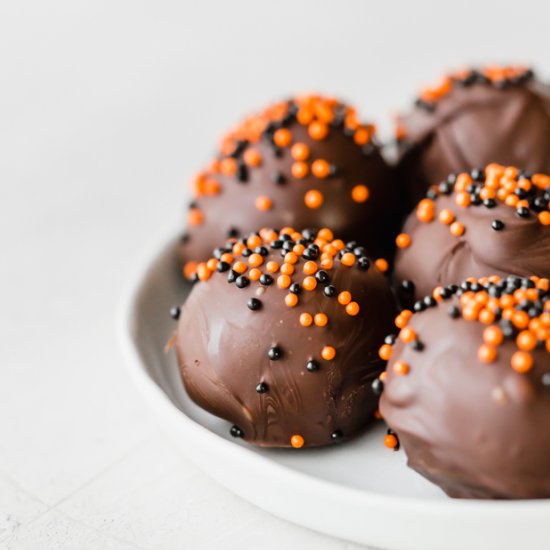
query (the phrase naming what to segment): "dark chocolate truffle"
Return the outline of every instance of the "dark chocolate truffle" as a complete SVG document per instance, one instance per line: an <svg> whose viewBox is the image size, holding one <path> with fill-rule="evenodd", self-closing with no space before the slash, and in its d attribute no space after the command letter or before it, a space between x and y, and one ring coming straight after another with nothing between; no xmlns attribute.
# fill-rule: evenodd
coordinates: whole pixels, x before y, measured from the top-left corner
<svg viewBox="0 0 550 550"><path fill-rule="evenodd" d="M400 181L408 187L409 197L409 210L422 196L431 184L437 183L450 174L481 167L491 162L521 166L532 172L550 172L550 87L537 80L529 69L514 67L489 67L481 70L465 70L447 77L436 87L424 90L411 113L398 120L397 134L401 158L399 165Z"/></svg>
<svg viewBox="0 0 550 550"><path fill-rule="evenodd" d="M329 230L296 232L289 228L281 231L265 230L238 241L228 241L219 259L213 258L197 267L198 282L182 307L175 338L178 361L184 385L191 398L200 406L236 426L241 437L252 443L273 447L307 447L333 444L350 438L370 422L377 408L379 398L371 392L371 384L385 366L376 352L391 326L396 311L388 280L374 262L368 269L360 268L359 261L363 256L361 247L349 248ZM240 289L229 274L245 278L250 283ZM220 262L225 262L231 267L226 273L216 269ZM251 300L258 300L258 307L250 308ZM254 251L250 256L242 255L247 248ZM329 285L335 292L323 292ZM267 255L256 252L265 248Z"/></svg>
<svg viewBox="0 0 550 550"><path fill-rule="evenodd" d="M449 496L463 498L521 499L550 497L550 431L547 426L550 415L550 298L548 278L492 277L465 281L446 299L438 298L433 305L418 313L404 312L397 317L396 324L401 330L394 344L385 344L380 351L385 358L390 357L386 372L382 376L381 412L392 431L385 442L390 448L400 444L407 455L409 466L442 488Z"/></svg>
<svg viewBox="0 0 550 550"><path fill-rule="evenodd" d="M395 275L400 286L399 291L401 298L407 306L429 293L437 286L444 286L469 277L480 277L489 275L550 276L550 213L547 208L550 197L550 177L542 174L531 175L515 168L491 164L481 171L482 177L475 171L450 178L442 185L434 186L429 192L432 197L423 199L407 219L402 234L397 237L398 250L395 261Z"/></svg>
<svg viewBox="0 0 550 550"><path fill-rule="evenodd" d="M181 244L182 263L188 263L187 274L193 271L195 263L208 258L212 249L227 238L243 236L262 227L330 227L344 240L359 239L369 244L368 254L373 258L388 257L396 230L395 198L391 171L381 156L374 125L360 123L354 109L331 98L305 96L274 104L261 113L245 120L224 138L217 159L194 179L193 186L195 198L189 207L187 232Z"/></svg>

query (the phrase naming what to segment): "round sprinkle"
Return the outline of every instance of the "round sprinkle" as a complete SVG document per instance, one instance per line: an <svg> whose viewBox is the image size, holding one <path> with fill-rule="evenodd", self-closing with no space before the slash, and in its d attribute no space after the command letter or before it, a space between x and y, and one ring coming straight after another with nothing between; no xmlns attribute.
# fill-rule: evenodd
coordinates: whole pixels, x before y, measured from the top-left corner
<svg viewBox="0 0 550 550"><path fill-rule="evenodd" d="M287 263L283 263L283 264L280 269L281 273L285 275L292 275L294 272L294 266L291 264Z"/></svg>
<svg viewBox="0 0 550 550"><path fill-rule="evenodd" d="M336 355L336 351L334 347L330 346L324 346L321 352L321 356L323 359L328 361L334 359Z"/></svg>
<svg viewBox="0 0 550 550"><path fill-rule="evenodd" d="M497 353L496 348L490 345L484 344L479 347L477 356L480 361L484 363L490 363L495 361L497 357Z"/></svg>
<svg viewBox="0 0 550 550"><path fill-rule="evenodd" d="M333 297L336 293L337 292L335 287L332 285L328 285L324 288L323 292L326 297Z"/></svg>
<svg viewBox="0 0 550 550"><path fill-rule="evenodd" d="M291 151L291 155L294 160L299 161L303 161L307 160L310 154L309 148L306 144L302 143L297 143L292 146Z"/></svg>
<svg viewBox="0 0 550 550"><path fill-rule="evenodd" d="M536 348L537 342L537 338L531 331L525 330L518 334L516 341L517 345L521 350L526 351L530 351Z"/></svg>
<svg viewBox="0 0 550 550"><path fill-rule="evenodd" d="M445 225L449 225L454 222L455 218L455 217L452 211L448 209L443 209L440 213L438 217L439 221Z"/></svg>
<svg viewBox="0 0 550 550"><path fill-rule="evenodd" d="M260 196L256 198L255 204L257 209L261 211L265 211L270 210L273 206L272 200L269 197L265 196Z"/></svg>
<svg viewBox="0 0 550 550"><path fill-rule="evenodd" d="M291 285L291 280L289 276L287 275L280 275L277 279L277 286L280 288L287 288Z"/></svg>
<svg viewBox="0 0 550 550"><path fill-rule="evenodd" d="M266 383L262 382L260 382L256 387L256 391L261 394L266 393L268 390L268 386Z"/></svg>
<svg viewBox="0 0 550 550"><path fill-rule="evenodd" d="M279 128L281 129L276 130L273 136L273 142L279 147L286 147L290 145L292 141L292 135L289 130L284 128Z"/></svg>
<svg viewBox="0 0 550 550"><path fill-rule="evenodd" d="M369 197L369 190L367 186L363 185L357 185L353 187L351 194L352 200L358 203L362 203L366 201Z"/></svg>
<svg viewBox="0 0 550 550"><path fill-rule="evenodd" d="M412 241L410 236L404 233L402 233L397 236L395 241L398 248L405 249L403 248L408 248L411 244Z"/></svg>
<svg viewBox="0 0 550 550"><path fill-rule="evenodd" d="M313 162L311 168L313 175L318 178L323 179L329 176L331 170L330 165L327 161L322 159L318 159Z"/></svg>
<svg viewBox="0 0 550 550"><path fill-rule="evenodd" d="M483 339L485 343L491 346L496 346L500 345L503 341L504 337L502 331L499 327L495 326L489 326L484 330L483 335Z"/></svg>
<svg viewBox="0 0 550 550"><path fill-rule="evenodd" d="M204 215L199 209L195 208L191 208L188 213L188 221L189 225L196 226L201 225L204 221Z"/></svg>
<svg viewBox="0 0 550 550"><path fill-rule="evenodd" d="M341 260L340 260L342 264L346 266L351 267L355 264L356 260L356 258L354 254L350 252L347 252L342 255Z"/></svg>
<svg viewBox="0 0 550 550"><path fill-rule="evenodd" d="M277 262L273 261L268 261L266 265L266 270L271 273L276 273L279 269L279 265Z"/></svg>
<svg viewBox="0 0 550 550"><path fill-rule="evenodd" d="M230 435L235 438L240 438L244 437L244 433L238 426L234 425L233 425L230 430Z"/></svg>
<svg viewBox="0 0 550 550"><path fill-rule="evenodd" d="M317 280L312 276L309 276L305 277L302 283L303 288L309 291L311 291L315 289L317 285Z"/></svg>
<svg viewBox="0 0 550 550"><path fill-rule="evenodd" d="M287 252L284 257L284 261L289 264L296 264L298 260L298 256L293 252Z"/></svg>
<svg viewBox="0 0 550 550"><path fill-rule="evenodd" d="M384 438L384 445L390 449L397 450L399 444L398 441L397 437L393 434L387 434Z"/></svg>
<svg viewBox="0 0 550 550"><path fill-rule="evenodd" d="M550 212L546 211L544 211L539 213L537 217L540 223L545 226L550 225Z"/></svg>
<svg viewBox="0 0 550 550"><path fill-rule="evenodd" d="M254 311L259 310L262 306L262 302L258 299L253 297L248 300L247 305L250 310Z"/></svg>
<svg viewBox="0 0 550 550"><path fill-rule="evenodd" d="M300 316L299 320L301 325L305 327L307 327L311 326L313 322L313 318L311 314L307 313L302 313Z"/></svg>
<svg viewBox="0 0 550 550"><path fill-rule="evenodd" d="M261 155L258 150L253 148L248 148L243 155L243 159L246 164L251 167L257 167L261 165L262 159Z"/></svg>
<svg viewBox="0 0 550 550"><path fill-rule="evenodd" d="M383 360L387 361L391 358L392 346L389 344L385 344L380 347L378 354L379 352L379 357Z"/></svg>
<svg viewBox="0 0 550 550"><path fill-rule="evenodd" d="M324 199L323 194L319 191L314 189L307 192L304 197L304 201L307 207L312 209L316 209L322 206Z"/></svg>
<svg viewBox="0 0 550 550"><path fill-rule="evenodd" d="M179 307L175 306L171 308L170 309L170 315L172 319L177 320L179 319L181 313L181 309Z"/></svg>
<svg viewBox="0 0 550 550"><path fill-rule="evenodd" d="M496 231L500 231L504 229L505 225L501 220L496 219L492 221L491 224L492 229Z"/></svg>
<svg viewBox="0 0 550 550"><path fill-rule="evenodd" d="M380 378L377 378L372 382L371 386L372 390L375 395L379 395L383 394L384 384Z"/></svg>
<svg viewBox="0 0 550 550"><path fill-rule="evenodd" d="M360 309L360 307L357 302L350 302L345 308L347 314L351 316L355 316L359 313Z"/></svg>
<svg viewBox="0 0 550 550"><path fill-rule="evenodd" d="M291 169L292 176L297 179L302 179L306 177L309 171L309 167L306 163L301 161L297 161L292 164Z"/></svg>
<svg viewBox="0 0 550 550"><path fill-rule="evenodd" d="M315 140L323 140L328 134L328 126L324 123L317 121L315 121L308 125L308 133L311 138Z"/></svg>
<svg viewBox="0 0 550 550"><path fill-rule="evenodd" d="M302 448L304 445L304 438L300 435L293 435L290 439L291 446L294 448Z"/></svg>
<svg viewBox="0 0 550 550"><path fill-rule="evenodd" d="M463 224L459 222L453 222L450 226L450 230L452 234L456 236L460 236L464 234L465 230L465 228Z"/></svg>
<svg viewBox="0 0 550 550"><path fill-rule="evenodd" d="M251 267L257 267L263 264L264 261L262 255L255 253L254 253L248 258L248 262Z"/></svg>
<svg viewBox="0 0 550 550"><path fill-rule="evenodd" d="M303 267L303 272L307 275L312 275L316 273L318 269L318 266L316 262L312 261L306 261Z"/></svg>
<svg viewBox="0 0 550 550"><path fill-rule="evenodd" d="M282 349L277 346L272 346L268 351L268 358L273 361L278 360L282 358Z"/></svg>
<svg viewBox="0 0 550 550"><path fill-rule="evenodd" d="M523 351L516 351L512 356L511 361L511 365L514 370L519 373L525 373L529 371L533 366L533 359L530 353Z"/></svg>
<svg viewBox="0 0 550 550"><path fill-rule="evenodd" d="M310 372L317 372L320 368L320 366L318 362L312 359L306 363L306 369Z"/></svg>
<svg viewBox="0 0 550 550"><path fill-rule="evenodd" d="M343 435L341 431L340 430L336 430L331 433L331 440L336 441L342 439Z"/></svg>
<svg viewBox="0 0 550 550"><path fill-rule="evenodd" d="M417 335L415 331L415 330L410 327L406 326L400 331L399 335L399 339L402 341L406 343L410 343L417 339Z"/></svg>
<svg viewBox="0 0 550 550"><path fill-rule="evenodd" d="M289 307L295 307L298 303L299 300L297 295L292 293L290 293L285 296L285 304Z"/></svg>
<svg viewBox="0 0 550 550"><path fill-rule="evenodd" d="M328 318L326 314L322 313L319 313L314 316L314 321L315 325L319 327L323 327L327 325L328 321Z"/></svg>
<svg viewBox="0 0 550 550"><path fill-rule="evenodd" d="M399 376L404 376L408 374L410 369L408 364L403 361L399 360L394 363L393 368L394 373Z"/></svg>
<svg viewBox="0 0 550 550"><path fill-rule="evenodd" d="M384 259L383 258L379 258L374 262L377 269L383 273L387 272L389 266L388 262Z"/></svg>
<svg viewBox="0 0 550 550"><path fill-rule="evenodd" d="M350 303L352 297L350 292L346 291L343 291L339 293L338 298L338 302L342 305L346 305Z"/></svg>

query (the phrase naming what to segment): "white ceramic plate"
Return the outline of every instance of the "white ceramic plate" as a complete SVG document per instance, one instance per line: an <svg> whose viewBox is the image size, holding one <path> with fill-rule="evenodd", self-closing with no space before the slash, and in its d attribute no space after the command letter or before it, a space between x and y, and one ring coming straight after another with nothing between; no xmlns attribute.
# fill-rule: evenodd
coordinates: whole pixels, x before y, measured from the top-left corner
<svg viewBox="0 0 550 550"><path fill-rule="evenodd" d="M155 248L134 273L121 304L119 319L120 339L132 377L168 432L190 459L212 477L235 493L272 513L302 526L355 542L387 549L404 550L463 550L467 548L510 550L549 548L550 501L460 501L449 499L435 487L407 468L403 452L392 453L383 446L383 426L375 427L353 442L330 448L311 450L262 450L230 437L228 424L204 412L193 404L182 389L173 352L165 355L164 347L175 325L168 315L170 306L183 302L188 290L179 277L176 256L176 239L171 238Z"/></svg>

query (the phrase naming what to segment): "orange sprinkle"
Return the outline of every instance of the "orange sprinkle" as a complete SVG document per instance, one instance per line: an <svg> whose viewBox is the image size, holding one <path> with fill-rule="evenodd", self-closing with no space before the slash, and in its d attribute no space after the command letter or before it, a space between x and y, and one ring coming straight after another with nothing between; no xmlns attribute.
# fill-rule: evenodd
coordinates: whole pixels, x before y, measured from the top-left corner
<svg viewBox="0 0 550 550"><path fill-rule="evenodd" d="M294 307L297 305L298 301L298 297L296 294L290 293L285 296L285 302L288 307Z"/></svg>
<svg viewBox="0 0 550 550"><path fill-rule="evenodd" d="M293 435L290 439L291 446L294 448L302 448L304 445L304 438L300 435Z"/></svg>
<svg viewBox="0 0 550 550"><path fill-rule="evenodd" d="M324 199L323 195L320 191L316 190L311 190L306 193L304 197L304 201L307 207L312 209L316 209L322 206Z"/></svg>
<svg viewBox="0 0 550 550"><path fill-rule="evenodd" d="M255 281L259 280L262 274L261 270L260 270L257 268L251 268L253 269L249 270L248 277L249 275L250 280Z"/></svg>
<svg viewBox="0 0 550 550"><path fill-rule="evenodd" d="M479 316L479 321L484 324L490 324L495 321L495 316L494 312L489 309L485 308L480 311Z"/></svg>
<svg viewBox="0 0 550 550"><path fill-rule="evenodd" d="M242 254L243 250L246 248L244 244L240 242L238 242L233 245L233 253L238 256Z"/></svg>
<svg viewBox="0 0 550 550"><path fill-rule="evenodd" d="M308 261L304 264L303 268L303 272L307 275L312 275L316 273L318 269L317 263L313 261Z"/></svg>
<svg viewBox="0 0 550 550"><path fill-rule="evenodd" d="M388 262L384 259L382 258L378 258L374 263L375 265L379 270L380 271L384 273L388 270L389 266Z"/></svg>
<svg viewBox="0 0 550 550"><path fill-rule="evenodd" d="M503 341L503 335L502 331L499 327L495 326L489 326L484 330L483 335L483 339L485 343L492 346L496 346L500 345Z"/></svg>
<svg viewBox="0 0 550 550"><path fill-rule="evenodd" d="M320 238L326 241L332 241L334 237L333 233L330 229L326 228L322 228L318 233L318 238Z"/></svg>
<svg viewBox="0 0 550 550"><path fill-rule="evenodd" d="M310 123L308 127L308 133L311 138L315 140L323 140L328 134L328 126L324 123L317 121L313 121L315 122Z"/></svg>
<svg viewBox="0 0 550 550"><path fill-rule="evenodd" d="M339 293L338 298L338 302L342 305L346 305L350 303L352 297L350 292L346 291L343 291Z"/></svg>
<svg viewBox="0 0 550 550"><path fill-rule="evenodd" d="M199 280L204 281L208 280L211 276L212 275L212 271L207 267L205 263L200 263L197 267L197 275L199 279Z"/></svg>
<svg viewBox="0 0 550 550"><path fill-rule="evenodd" d="M398 440L396 436L392 434L387 434L384 438L384 445L390 449L396 449L398 446Z"/></svg>
<svg viewBox="0 0 550 550"><path fill-rule="evenodd" d="M188 213L188 223L193 226L197 226L202 224L204 221L204 214L199 209L195 208L191 208Z"/></svg>
<svg viewBox="0 0 550 550"><path fill-rule="evenodd" d="M550 225L550 212L548 211L543 211L538 214L538 219L541 224L545 226Z"/></svg>
<svg viewBox="0 0 550 550"><path fill-rule="evenodd" d="M352 252L348 252L343 254L340 260L342 264L346 266L351 267L355 264L356 260L355 256Z"/></svg>
<svg viewBox="0 0 550 550"><path fill-rule="evenodd" d="M466 192L461 192L456 195L455 200L455 201L458 206L465 207L469 206L471 201L470 200L470 195Z"/></svg>
<svg viewBox="0 0 550 550"><path fill-rule="evenodd" d="M243 159L246 164L251 167L257 167L261 165L262 159L261 155L258 150L253 148L250 148L245 151L243 155Z"/></svg>
<svg viewBox="0 0 550 550"><path fill-rule="evenodd" d="M277 262L273 261L268 261L266 265L266 270L271 273L274 273L278 271L279 269L279 265Z"/></svg>
<svg viewBox="0 0 550 550"><path fill-rule="evenodd" d="M255 234L252 234L247 240L247 246L250 248L254 248L261 245L262 241L261 237Z"/></svg>
<svg viewBox="0 0 550 550"><path fill-rule="evenodd" d="M306 144L302 143L295 143L291 148L291 155L294 160L299 161L303 161L307 160L310 154L309 148Z"/></svg>
<svg viewBox="0 0 550 550"><path fill-rule="evenodd" d="M360 307L357 302L350 302L345 308L347 314L351 316L355 316L359 313L360 309Z"/></svg>
<svg viewBox="0 0 550 550"><path fill-rule="evenodd" d="M327 161L322 159L318 159L312 163L311 168L313 175L318 178L323 179L329 175L331 170L330 165Z"/></svg>
<svg viewBox="0 0 550 550"><path fill-rule="evenodd" d="M284 259L285 262L291 264L296 264L296 263L298 260L297 254L293 252L289 252L285 254Z"/></svg>
<svg viewBox="0 0 550 550"><path fill-rule="evenodd" d="M281 129L276 130L273 136L273 140L275 144L279 147L285 147L289 146L292 141L292 134L288 129L284 128L279 128Z"/></svg>
<svg viewBox="0 0 550 550"><path fill-rule="evenodd" d="M215 271L216 269L219 261L214 258L210 258L206 263L206 265L211 271Z"/></svg>
<svg viewBox="0 0 550 550"><path fill-rule="evenodd" d="M366 201L369 197L370 193L368 187L364 185L357 185L353 187L351 194L352 200L358 203L362 203Z"/></svg>
<svg viewBox="0 0 550 550"><path fill-rule="evenodd" d="M302 179L306 177L309 171L309 167L308 166L305 162L299 161L298 162L294 162L291 167L291 172L294 178L298 179Z"/></svg>
<svg viewBox="0 0 550 550"><path fill-rule="evenodd" d="M301 325L305 327L307 327L311 326L313 322L313 318L311 314L307 313L302 313L300 316L299 320Z"/></svg>
<svg viewBox="0 0 550 550"><path fill-rule="evenodd" d="M370 139L370 134L367 128L363 127L360 127L355 131L354 136L354 140L357 145L364 145L368 143Z"/></svg>
<svg viewBox="0 0 550 550"><path fill-rule="evenodd" d="M232 176L236 174L238 166L236 160L230 157L228 157L221 160L220 169L221 173L227 176Z"/></svg>
<svg viewBox="0 0 550 550"><path fill-rule="evenodd" d="M415 331L415 330L410 327L405 326L400 332L399 335L400 340L406 343L410 343L417 339L417 335Z"/></svg>
<svg viewBox="0 0 550 550"><path fill-rule="evenodd" d="M315 278L316 277L308 276L303 279L303 280L302 284L303 288L309 291L311 291L315 289L317 285L317 282Z"/></svg>
<svg viewBox="0 0 550 550"><path fill-rule="evenodd" d="M244 273L247 269L247 267L245 263L241 261L238 261L234 263L232 268L233 270L234 271L240 274Z"/></svg>
<svg viewBox="0 0 550 550"><path fill-rule="evenodd" d="M399 376L403 376L408 374L410 369L408 364L403 361L399 360L400 361L396 361L393 365L393 370L395 374Z"/></svg>
<svg viewBox="0 0 550 550"><path fill-rule="evenodd" d="M398 248L402 248L400 249L406 248L410 246L412 241L411 237L408 234L402 233L397 236L395 241Z"/></svg>
<svg viewBox="0 0 550 550"><path fill-rule="evenodd" d="M513 369L517 372L522 373L528 372L533 366L533 359L530 353L523 351L516 351L512 356L511 361L511 365Z"/></svg>
<svg viewBox="0 0 550 550"><path fill-rule="evenodd" d="M287 275L280 275L277 279L277 284L279 288L287 288L291 285L291 280L289 276Z"/></svg>
<svg viewBox="0 0 550 550"><path fill-rule="evenodd" d="M516 339L517 346L521 349L519 350L529 351L534 350L537 344L537 339L533 333L527 330L524 330L519 333Z"/></svg>
<svg viewBox="0 0 550 550"><path fill-rule="evenodd" d="M443 209L440 213L438 217L440 222L446 225L450 225L455 219L455 217L452 211L448 209Z"/></svg>
<svg viewBox="0 0 550 550"><path fill-rule="evenodd" d="M258 196L255 202L257 210L266 211L271 209L273 205L272 201L269 197L265 196Z"/></svg>
<svg viewBox="0 0 550 550"><path fill-rule="evenodd" d="M323 327L327 325L328 321L328 317L323 313L319 313L314 316L314 321L315 325L319 327Z"/></svg>
<svg viewBox="0 0 550 550"><path fill-rule="evenodd" d="M330 346L324 346L321 352L321 356L323 359L328 361L334 359L336 355L336 351L334 347Z"/></svg>
<svg viewBox="0 0 550 550"><path fill-rule="evenodd" d="M385 344L380 347L378 354L379 352L379 357L383 360L387 361L391 358L392 346L389 344Z"/></svg>
<svg viewBox="0 0 550 550"><path fill-rule="evenodd" d="M516 311L513 315L512 320L513 324L519 329L523 329L527 327L530 319L528 313L524 311Z"/></svg>
<svg viewBox="0 0 550 550"><path fill-rule="evenodd" d="M220 261L231 264L233 262L234 258L232 254L228 253L224 253L220 258Z"/></svg>
<svg viewBox="0 0 550 550"><path fill-rule="evenodd" d="M459 222L455 222L450 225L450 230L452 234L456 236L460 236L464 234L465 230L464 225Z"/></svg>
<svg viewBox="0 0 550 550"><path fill-rule="evenodd" d="M197 267L197 263L193 261L190 261L185 264L183 272L186 279L191 279L192 276L196 273Z"/></svg>
<svg viewBox="0 0 550 550"><path fill-rule="evenodd" d="M263 264L264 261L262 255L255 253L251 255L250 255L248 259L248 262L251 267L257 267Z"/></svg>
<svg viewBox="0 0 550 550"><path fill-rule="evenodd" d="M283 263L283 264L280 269L281 273L284 275L291 275L294 273L294 269L295 270L293 265L288 263Z"/></svg>
<svg viewBox="0 0 550 550"><path fill-rule="evenodd" d="M490 363L496 360L497 354L496 348L486 344L484 344L479 347L477 356L480 361L484 363Z"/></svg>

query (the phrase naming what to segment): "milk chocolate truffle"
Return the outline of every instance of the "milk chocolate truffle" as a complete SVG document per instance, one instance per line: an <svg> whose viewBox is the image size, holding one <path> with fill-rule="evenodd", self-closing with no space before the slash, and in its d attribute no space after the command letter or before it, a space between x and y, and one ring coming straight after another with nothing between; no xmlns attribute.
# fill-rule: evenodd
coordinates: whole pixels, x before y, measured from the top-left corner
<svg viewBox="0 0 550 550"><path fill-rule="evenodd" d="M395 277L400 286L399 292L406 306L432 292L436 286L444 286L469 277L480 277L492 274L550 277L550 213L548 209L550 197L550 177L542 174L533 174L513 168L490 163L485 169L450 176L443 183L432 187L407 220L402 233L396 239L398 250L395 261Z"/></svg>
<svg viewBox="0 0 550 550"><path fill-rule="evenodd" d="M379 351L389 362L386 371L374 387L379 393L382 389L381 412L391 429L384 442L395 449L400 444L407 455L409 466L439 486L451 497L487 499L521 499L550 497L550 366L550 316L549 283L547 279L491 276L480 280L471 279L458 286L443 287L420 313L402 312L395 321L400 330L393 345L387 344Z"/></svg>
<svg viewBox="0 0 550 550"><path fill-rule="evenodd" d="M521 166L532 172L550 172L550 87L537 80L531 70L517 67L490 67L479 70L466 70L447 76L438 86L424 89L411 113L398 119L397 134L401 158L399 169L400 179L409 190L409 208L420 199L429 186L445 179L449 173L465 171L481 167L490 162Z"/></svg>
<svg viewBox="0 0 550 550"><path fill-rule="evenodd" d="M197 267L198 282L181 308L175 341L182 379L188 394L199 406L231 423L231 435L261 446L295 448L327 445L351 438L369 423L377 409L378 397L371 392L371 384L385 366L376 353L391 325L395 312L389 284L381 270L387 269L386 262L371 263L361 246L334 238L331 230L297 232L289 227L279 232L265 229L240 240L233 239L214 251L214 257Z"/></svg>
<svg viewBox="0 0 550 550"><path fill-rule="evenodd" d="M222 140L219 154L206 170L198 174L192 184L195 197L188 210L188 229L182 240L181 258L187 265L187 274L192 273L196 262L207 260L212 249L227 238L243 236L262 227L298 226L319 228L329 226L344 240L358 239L367 243L371 257L387 257L393 241L396 218L392 214L395 204L391 173L380 153L374 125L360 123L354 108L327 97L303 96L271 105L261 113L245 120Z"/></svg>

